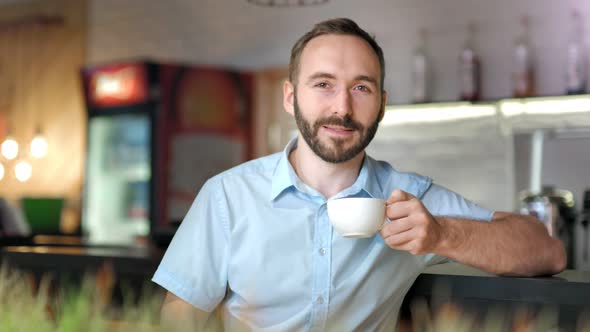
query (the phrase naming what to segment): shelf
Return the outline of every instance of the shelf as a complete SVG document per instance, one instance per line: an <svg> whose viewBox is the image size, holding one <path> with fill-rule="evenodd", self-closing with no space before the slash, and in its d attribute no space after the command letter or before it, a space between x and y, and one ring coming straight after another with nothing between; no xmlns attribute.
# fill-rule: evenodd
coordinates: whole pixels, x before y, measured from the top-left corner
<svg viewBox="0 0 590 332"><path fill-rule="evenodd" d="M590 127L590 94L567 96L501 99L494 102L479 103L463 102L430 103L422 104L398 105L387 105L381 127L413 125L411 126L437 125L454 122L496 118L501 126L508 127L513 131L527 131L537 129L556 129L581 128Z"/></svg>
<svg viewBox="0 0 590 332"><path fill-rule="evenodd" d="M537 129L554 129L561 130L571 128L579 128L590 127L590 95L577 95L573 96L551 97L540 98L512 99L503 100L499 102L500 112L512 128L513 131L529 131Z"/></svg>

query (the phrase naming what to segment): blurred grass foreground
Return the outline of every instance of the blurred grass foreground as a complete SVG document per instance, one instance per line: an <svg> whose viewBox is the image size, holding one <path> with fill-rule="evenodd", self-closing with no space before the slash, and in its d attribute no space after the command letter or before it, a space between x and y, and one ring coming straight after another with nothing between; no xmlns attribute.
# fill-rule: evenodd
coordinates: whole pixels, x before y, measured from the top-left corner
<svg viewBox="0 0 590 332"><path fill-rule="evenodd" d="M195 331L186 325L172 327L161 325L159 319L164 293L156 291L146 283L139 294L130 287L120 287L122 291L121 300L113 301L116 287L115 275L110 265L106 264L95 273L89 273L82 277L79 282L60 283L46 275L37 281L33 276L4 266L0 267L0 332L67 332L166 331ZM524 308L515 311L502 308L487 311L484 315L475 315L467 310L448 301L439 301L437 305L428 302L424 299L416 298L410 303L411 321L401 320L396 332L458 332L477 331L496 332L511 331L515 332L552 331L562 331L558 325L558 311L553 308L547 308L534 312ZM581 315L577 322L575 331L590 331L590 322L587 315ZM209 325L208 331L221 331L221 325Z"/></svg>
<svg viewBox="0 0 590 332"><path fill-rule="evenodd" d="M162 294L151 292L147 287L138 297L124 291L122 304L112 305L111 298L114 284L113 273L108 268L104 268L94 274L88 274L82 278L82 282L75 284L63 284L59 285L49 277L45 276L38 282L30 275L2 266L0 270L0 332L43 332L47 331L72 332L133 331L163 331L158 324L159 312L162 302Z"/></svg>

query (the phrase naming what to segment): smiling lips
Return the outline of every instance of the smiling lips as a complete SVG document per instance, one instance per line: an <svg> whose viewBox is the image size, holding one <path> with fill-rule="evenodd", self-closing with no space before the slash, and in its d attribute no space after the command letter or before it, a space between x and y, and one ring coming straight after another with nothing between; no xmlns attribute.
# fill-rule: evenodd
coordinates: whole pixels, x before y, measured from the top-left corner
<svg viewBox="0 0 590 332"><path fill-rule="evenodd" d="M347 136L351 135L354 131L354 129L340 126L328 125L321 126L332 134L342 136Z"/></svg>

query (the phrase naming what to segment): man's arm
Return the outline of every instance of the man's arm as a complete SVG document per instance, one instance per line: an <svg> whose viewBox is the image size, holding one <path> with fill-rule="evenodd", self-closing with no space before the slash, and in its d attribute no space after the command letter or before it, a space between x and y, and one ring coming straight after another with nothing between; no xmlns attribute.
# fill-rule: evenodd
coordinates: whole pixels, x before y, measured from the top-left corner
<svg viewBox="0 0 590 332"><path fill-rule="evenodd" d="M161 311L161 325L166 328L169 328L174 331L202 331L204 330L210 315L210 313L198 309L170 292L167 292Z"/></svg>
<svg viewBox="0 0 590 332"><path fill-rule="evenodd" d="M543 224L533 217L502 212L496 212L490 223L480 222L470 222L463 220L440 217L435 218L436 222L441 226L442 236L435 253L489 272L501 275L527 276L556 274L564 270L567 262L564 246L559 240L550 237Z"/></svg>
<svg viewBox="0 0 590 332"><path fill-rule="evenodd" d="M564 248L561 242L549 236L543 224L532 217L502 212L495 213L491 222L481 222L456 218L440 217L433 217L417 198L400 190L395 190L388 201L387 215L391 221L380 231L385 241L391 248L408 251L413 254L418 255L433 253L444 256L459 262L499 275L528 276L554 274L562 271L566 265L566 257Z"/></svg>

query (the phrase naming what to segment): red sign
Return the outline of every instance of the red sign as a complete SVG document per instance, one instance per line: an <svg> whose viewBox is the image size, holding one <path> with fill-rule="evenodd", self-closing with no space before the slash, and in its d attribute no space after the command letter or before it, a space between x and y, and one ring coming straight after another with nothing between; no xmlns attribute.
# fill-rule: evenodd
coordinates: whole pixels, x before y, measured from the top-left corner
<svg viewBox="0 0 590 332"><path fill-rule="evenodd" d="M122 106L146 102L149 96L148 92L149 88L146 69L144 65L140 64L123 64L103 67L90 71L88 75L88 89L89 103L95 107L103 107Z"/></svg>

